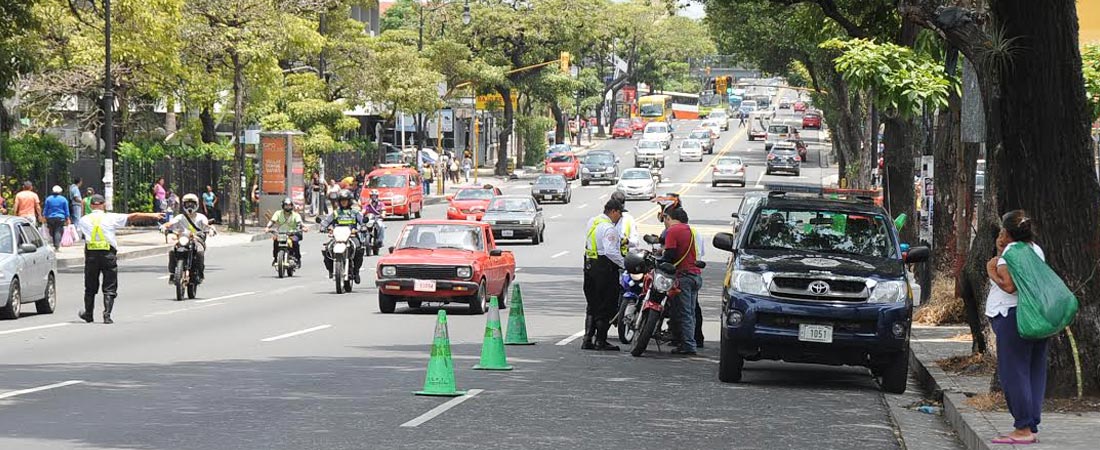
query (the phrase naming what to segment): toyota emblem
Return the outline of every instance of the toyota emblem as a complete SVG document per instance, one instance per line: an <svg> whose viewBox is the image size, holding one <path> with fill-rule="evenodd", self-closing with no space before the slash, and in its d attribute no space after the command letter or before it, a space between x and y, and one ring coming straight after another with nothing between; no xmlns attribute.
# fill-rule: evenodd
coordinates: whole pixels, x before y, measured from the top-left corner
<svg viewBox="0 0 1100 450"><path fill-rule="evenodd" d="M812 293L816 295L824 295L829 293L830 289L829 284L821 280L817 280L810 283L807 289Z"/></svg>

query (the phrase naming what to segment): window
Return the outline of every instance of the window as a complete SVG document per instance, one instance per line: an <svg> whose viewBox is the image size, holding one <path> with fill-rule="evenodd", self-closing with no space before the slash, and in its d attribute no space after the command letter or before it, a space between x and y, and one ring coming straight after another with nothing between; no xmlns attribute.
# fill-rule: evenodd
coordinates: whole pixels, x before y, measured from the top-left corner
<svg viewBox="0 0 1100 450"><path fill-rule="evenodd" d="M530 198L498 198L491 203L488 209L492 211L522 212L535 211L535 206L533 200Z"/></svg>
<svg viewBox="0 0 1100 450"><path fill-rule="evenodd" d="M490 199L494 196L494 192L492 190L484 189L462 189L454 197L455 200L486 200Z"/></svg>
<svg viewBox="0 0 1100 450"><path fill-rule="evenodd" d="M406 227L405 231L399 239L397 248L443 249L445 248L476 251L484 250L484 241L478 227L462 225L440 224L424 224Z"/></svg>
<svg viewBox="0 0 1100 450"><path fill-rule="evenodd" d="M640 115L644 117L655 117L663 115L663 109L662 105L656 104L645 104L640 107Z"/></svg>
<svg viewBox="0 0 1100 450"><path fill-rule="evenodd" d="M554 155L549 158L550 162L555 163L565 163L574 161L573 155L565 154L567 155Z"/></svg>
<svg viewBox="0 0 1100 450"><path fill-rule="evenodd" d="M368 185L371 188L391 188L404 187L407 179L409 178L404 175L400 175L386 174L370 178Z"/></svg>
<svg viewBox="0 0 1100 450"><path fill-rule="evenodd" d="M14 237L10 226L4 224L0 224L0 254L11 254L15 253Z"/></svg>
<svg viewBox="0 0 1100 450"><path fill-rule="evenodd" d="M888 231L889 221L881 215L867 215L830 211L806 210L784 210L765 207L757 211L747 242L747 249L784 249L817 252L822 253L884 258L896 258L894 247Z"/></svg>
<svg viewBox="0 0 1100 450"><path fill-rule="evenodd" d="M28 224L20 224L21 243L30 243L38 247L42 247L43 243L42 238L32 225Z"/></svg>
<svg viewBox="0 0 1100 450"><path fill-rule="evenodd" d="M614 155L610 153L591 153L585 158L585 163L590 164L606 165L614 163Z"/></svg>
<svg viewBox="0 0 1100 450"><path fill-rule="evenodd" d="M648 179L652 176L648 170L628 170L623 172L622 179Z"/></svg>
<svg viewBox="0 0 1100 450"><path fill-rule="evenodd" d="M770 125L768 131L769 133L784 134L789 134L790 130L789 126L785 125Z"/></svg>
<svg viewBox="0 0 1100 450"><path fill-rule="evenodd" d="M535 183L536 186L545 186L562 187L566 185L564 177L558 176L540 176Z"/></svg>

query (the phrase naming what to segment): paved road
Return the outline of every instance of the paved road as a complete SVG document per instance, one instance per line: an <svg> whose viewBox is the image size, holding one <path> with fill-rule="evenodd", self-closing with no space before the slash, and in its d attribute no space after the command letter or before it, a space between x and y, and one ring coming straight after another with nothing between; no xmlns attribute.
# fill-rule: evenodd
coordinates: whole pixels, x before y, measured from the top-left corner
<svg viewBox="0 0 1100 450"><path fill-rule="evenodd" d="M81 301L79 272L60 275L59 313L0 322L0 449L106 448L235 449L479 448L584 448L899 449L879 388L864 369L749 362L742 385L721 384L716 378L719 290L726 253L708 246L705 259L709 262L701 298L705 308L707 345L696 358L682 359L658 351L636 359L625 353L582 352L570 337L582 329L584 301L580 289L583 222L599 211L613 187L578 185L571 205L545 205L549 224L544 245L506 245L516 254L530 333L539 345L507 348L513 372L489 373L469 370L477 361L485 318L462 315L463 307L451 308L450 332L460 388L484 391L417 427L400 427L448 400L412 396L422 385L435 318L435 308L381 315L377 310L372 257L354 294L337 296L323 272L317 235L306 235L305 269L298 278L279 280L268 265L271 244L264 242L209 250L207 279L197 300L173 302L162 256L123 262L115 325L87 324L75 320ZM679 191L693 221L708 235L728 228L729 216L745 189L709 185L708 159L702 163L669 162L662 191ZM715 148L748 160L750 181L791 180L789 176L763 176L763 143L747 143L735 123ZM657 230L650 202L630 202L631 211ZM818 160L813 151L799 181L815 183L826 171L814 168ZM633 142L621 140L604 144L629 162ZM527 182L517 181L503 186L508 193L526 192ZM444 217L444 205L427 207L424 217ZM390 222L392 240L402 222ZM692 124L682 122L677 131L685 134ZM42 386L45 390L11 394Z"/></svg>

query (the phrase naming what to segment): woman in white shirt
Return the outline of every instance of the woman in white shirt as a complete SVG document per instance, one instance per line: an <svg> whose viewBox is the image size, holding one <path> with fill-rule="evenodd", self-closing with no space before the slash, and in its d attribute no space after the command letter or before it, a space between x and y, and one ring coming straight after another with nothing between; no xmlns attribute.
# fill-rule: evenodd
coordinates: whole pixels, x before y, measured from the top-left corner
<svg viewBox="0 0 1100 450"><path fill-rule="evenodd" d="M986 314L996 335L998 359L998 372L1009 409L1014 418L1014 432L992 439L993 444L1029 444L1038 442L1038 429L1046 386L1048 339L1034 340L1022 338L1018 332L1016 310L1018 299L1015 286L1003 255L1008 245L1017 242L1026 243L1041 258L1045 258L1043 252L1033 241L1033 220L1022 210L1014 210L1002 216L1002 227L997 239L998 254L987 262L987 271L991 284L986 303Z"/></svg>

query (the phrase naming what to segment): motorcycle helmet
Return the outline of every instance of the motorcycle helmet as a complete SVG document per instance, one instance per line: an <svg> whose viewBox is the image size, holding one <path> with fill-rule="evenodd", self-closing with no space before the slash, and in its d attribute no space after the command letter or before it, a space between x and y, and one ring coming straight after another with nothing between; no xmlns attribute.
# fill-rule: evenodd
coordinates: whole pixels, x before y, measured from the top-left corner
<svg viewBox="0 0 1100 450"><path fill-rule="evenodd" d="M379 199L379 195L380 195L378 190L372 190L371 189L369 198L370 196L371 201L376 201Z"/></svg>
<svg viewBox="0 0 1100 450"><path fill-rule="evenodd" d="M182 200L181 205L184 211L188 213L194 213L198 208L199 204L199 200L197 195L188 193L184 196Z"/></svg>
<svg viewBox="0 0 1100 450"><path fill-rule="evenodd" d="M343 208L350 208L353 200L353 196L350 190L346 189L342 189L338 195L338 204ZM344 202L347 201L346 207Z"/></svg>
<svg viewBox="0 0 1100 450"><path fill-rule="evenodd" d="M281 205L283 210L283 211L290 212L293 210L294 206L293 202L291 198L288 197L283 200Z"/></svg>
<svg viewBox="0 0 1100 450"><path fill-rule="evenodd" d="M624 259L624 267L627 272L632 274L643 273L647 271L645 254L642 252L629 252Z"/></svg>

